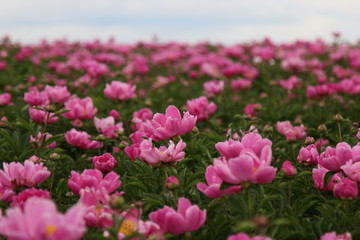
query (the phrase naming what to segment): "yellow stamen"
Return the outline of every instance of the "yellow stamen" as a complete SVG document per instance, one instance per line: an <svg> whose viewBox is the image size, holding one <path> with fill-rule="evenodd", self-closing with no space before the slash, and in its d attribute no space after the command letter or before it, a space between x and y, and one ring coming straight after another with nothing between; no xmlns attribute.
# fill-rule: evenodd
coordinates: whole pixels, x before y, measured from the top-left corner
<svg viewBox="0 0 360 240"><path fill-rule="evenodd" d="M46 233L49 237L50 236L57 230L57 227L54 225L50 225L46 227Z"/></svg>
<svg viewBox="0 0 360 240"><path fill-rule="evenodd" d="M254 166L252 171L255 172L259 171L257 170L259 169L255 167Z"/></svg>
<svg viewBox="0 0 360 240"><path fill-rule="evenodd" d="M99 215L101 214L101 209L103 208L99 205L100 206L97 206L94 208L96 213Z"/></svg>
<svg viewBox="0 0 360 240"><path fill-rule="evenodd" d="M125 235L126 236L127 236L133 233L136 229L136 223L134 221L127 219L125 219L122 223L119 229L119 233L121 233Z"/></svg>

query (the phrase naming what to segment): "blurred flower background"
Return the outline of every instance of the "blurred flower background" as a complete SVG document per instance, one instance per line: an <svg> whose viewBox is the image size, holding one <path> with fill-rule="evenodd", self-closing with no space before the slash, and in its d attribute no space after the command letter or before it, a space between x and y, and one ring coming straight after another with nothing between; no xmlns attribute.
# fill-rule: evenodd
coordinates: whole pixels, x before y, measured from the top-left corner
<svg viewBox="0 0 360 240"><path fill-rule="evenodd" d="M113 36L118 42L131 43L139 40L146 41L157 39L161 41L177 41L193 43L201 41L206 41L229 44L244 41L259 40L267 36L278 42L291 41L297 39L313 40L320 37L328 41L332 39L331 33L338 30L347 41L356 42L360 35L360 29L357 25L360 21L360 1L348 0L208 0L86 0L18 0L14 1L6 0L0 0L0 36L8 35L14 39L27 43L37 42L40 38L46 38L50 40L65 38L69 40L90 40L95 39L106 40Z"/></svg>

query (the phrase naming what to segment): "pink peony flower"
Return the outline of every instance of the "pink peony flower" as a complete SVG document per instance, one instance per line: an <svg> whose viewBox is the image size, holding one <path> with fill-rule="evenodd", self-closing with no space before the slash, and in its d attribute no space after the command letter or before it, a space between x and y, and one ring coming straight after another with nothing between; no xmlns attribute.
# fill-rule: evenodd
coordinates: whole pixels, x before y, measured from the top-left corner
<svg viewBox="0 0 360 240"><path fill-rule="evenodd" d="M25 203L23 212L20 208L12 208L8 209L5 216L0 220L0 233L10 240L23 239L41 239L62 240L60 239L75 240L80 239L86 231L85 222L83 218L84 217L85 209L82 205L76 205L72 207L64 214L59 213L56 208L56 206L51 200L38 198L31 198Z"/></svg>
<svg viewBox="0 0 360 240"><path fill-rule="evenodd" d="M322 236L321 236L320 240L352 240L352 236L349 232L345 232L347 233L337 235L335 231L333 232L329 232L325 234Z"/></svg>
<svg viewBox="0 0 360 240"><path fill-rule="evenodd" d="M235 141L231 139L228 140L224 142L219 142L215 144L215 147L217 150L221 155L223 157L227 159L234 158L240 155L241 152L244 148L243 144L239 141Z"/></svg>
<svg viewBox="0 0 360 240"><path fill-rule="evenodd" d="M188 112L185 112L182 119L179 110L175 106L171 105L166 110L165 114L156 113L153 117L153 119L143 124L144 128L144 132L150 137L155 140L166 140L177 135L183 135L191 131L195 126L196 121L197 117L192 115Z"/></svg>
<svg viewBox="0 0 360 240"><path fill-rule="evenodd" d="M101 148L103 144L97 141L90 140L91 135L90 135L84 131L78 131L74 129L69 130L71 131L66 132L64 136L65 136L66 141L71 145L78 148L86 150L91 149Z"/></svg>
<svg viewBox="0 0 360 240"><path fill-rule="evenodd" d="M112 227L113 223L113 216L114 212L108 205L110 198L107 192L104 188L98 189L86 187L80 190L80 202L87 207L86 212L84 217L87 226L92 227L96 227L102 229Z"/></svg>
<svg viewBox="0 0 360 240"><path fill-rule="evenodd" d="M115 119L111 116L108 117L103 119L98 119L96 116L94 119L94 124L96 128L99 132L103 133L105 137L112 138L116 138L117 136L117 132L123 132L124 130L122 122L115 125Z"/></svg>
<svg viewBox="0 0 360 240"><path fill-rule="evenodd" d="M325 174L330 171L329 170L323 167L319 164L318 163L318 167L313 169L312 171L312 175L315 186L315 188L324 191L332 191L334 187L335 184L340 181L343 177L341 173L342 172L339 172L333 175L329 182L325 187L324 185L325 181L324 183Z"/></svg>
<svg viewBox="0 0 360 240"><path fill-rule="evenodd" d="M247 234L243 233L237 233L239 234L231 235L226 239L229 240L273 240L269 237L263 236L259 236L249 237Z"/></svg>
<svg viewBox="0 0 360 240"><path fill-rule="evenodd" d="M232 184L239 184L245 182L251 182L257 184L263 184L271 182L274 178L276 173L276 169L270 166L272 158L271 141L267 139L263 139L258 133L248 133L242 138L241 145L238 143L234 144L233 148L226 148L226 145L218 145L217 149L221 149L221 154L225 156L235 156L229 159L223 158L219 158L214 161L214 165L217 175L225 182ZM236 157L234 153L240 153Z"/></svg>
<svg viewBox="0 0 360 240"><path fill-rule="evenodd" d="M208 118L216 112L217 108L216 104L213 102L209 102L207 98L203 96L198 98L190 100L187 101L187 105L186 107L190 114L196 116L198 121L204 121L208 119Z"/></svg>
<svg viewBox="0 0 360 240"><path fill-rule="evenodd" d="M231 87L233 91L239 91L244 89L248 89L251 88L252 82L251 80L239 78L239 79L232 80L231 83Z"/></svg>
<svg viewBox="0 0 360 240"><path fill-rule="evenodd" d="M208 81L203 84L203 87L205 91L206 95L210 96L208 97L213 97L217 94L223 91L225 86L225 85L224 81L214 80L210 80L212 81Z"/></svg>
<svg viewBox="0 0 360 240"><path fill-rule="evenodd" d="M70 97L70 93L67 88L66 86L51 86L47 85L45 88L44 92L46 93L50 102L55 103L63 103L67 101Z"/></svg>
<svg viewBox="0 0 360 240"><path fill-rule="evenodd" d="M293 128L292 124L288 121L279 122L281 121L277 122L276 127L278 132L285 136L286 140L299 140L305 137L306 135L305 127L302 125L294 127Z"/></svg>
<svg viewBox="0 0 360 240"><path fill-rule="evenodd" d="M244 112L247 116L248 115L252 117L255 117L256 115L256 111L254 110L257 110L262 109L262 105L257 103L258 104L249 104L244 108Z"/></svg>
<svg viewBox="0 0 360 240"><path fill-rule="evenodd" d="M101 172L106 173L112 171L116 164L117 164L117 160L110 154L108 153L106 153L100 156L96 156L92 157L92 161L96 169L100 170Z"/></svg>
<svg viewBox="0 0 360 240"><path fill-rule="evenodd" d="M40 92L36 90L37 91L33 91L27 92L24 94L24 101L31 106L45 106L49 104L49 102L48 95L43 91Z"/></svg>
<svg viewBox="0 0 360 240"><path fill-rule="evenodd" d="M353 181L348 178L344 178L339 181L340 182L335 183L333 190L334 195L339 199L355 199L358 195L358 187L357 182Z"/></svg>
<svg viewBox="0 0 360 240"><path fill-rule="evenodd" d="M19 186L32 187L45 181L50 175L50 170L49 172L45 166L44 168L42 163L34 164L32 161L26 160L24 164L18 163L20 162L3 163L3 170L0 170L0 182L2 186L6 188L13 189Z"/></svg>
<svg viewBox="0 0 360 240"><path fill-rule="evenodd" d="M47 140L53 136L53 135L47 132L45 132L43 137L41 132L40 131L35 139L33 136L30 136L30 141L29 141L30 143L34 142L35 143L39 146L42 146L43 142ZM56 142L52 142L52 143L46 146L44 146L44 147L52 149L56 148L57 145Z"/></svg>
<svg viewBox="0 0 360 240"><path fill-rule="evenodd" d="M296 168L294 167L290 161L284 161L283 163L280 171L284 173L287 177L292 177L294 176L296 172Z"/></svg>
<svg viewBox="0 0 360 240"><path fill-rule="evenodd" d="M6 106L11 104L11 95L8 93L2 93L4 94L0 94L0 106Z"/></svg>
<svg viewBox="0 0 360 240"><path fill-rule="evenodd" d="M170 162L174 162L182 160L185 156L185 152L181 151L186 147L186 143L184 143L181 139L176 145L170 140L168 149L164 145L159 148L157 148L153 147L152 141L150 138L149 140L145 140L141 142L140 147L140 158L142 159L150 164L157 164L161 162L167 163Z"/></svg>
<svg viewBox="0 0 360 240"><path fill-rule="evenodd" d="M119 112L114 109L109 112L109 116L113 117L115 120L116 121L120 119L120 117L121 117Z"/></svg>
<svg viewBox="0 0 360 240"><path fill-rule="evenodd" d="M201 211L197 205L191 205L191 203L188 199L184 198L180 198L178 202L178 209L177 211L167 206L154 212L150 213L149 217L151 221L159 225L162 231L171 233L175 235L179 235L184 233L198 230L205 222L206 218L206 210Z"/></svg>
<svg viewBox="0 0 360 240"><path fill-rule="evenodd" d="M319 154L317 148L314 144L310 144L310 145L301 148L298 155L297 159L299 163L307 165L316 165L318 162Z"/></svg>
<svg viewBox="0 0 360 240"><path fill-rule="evenodd" d="M228 188L224 190L220 190L223 180L219 177L217 176L216 171L214 166L208 166L206 170L205 176L208 186L203 183L198 183L197 185L197 189L205 194L207 197L212 198L218 198L224 195L231 195L241 190L241 186L233 186Z"/></svg>
<svg viewBox="0 0 360 240"><path fill-rule="evenodd" d="M46 199L50 199L50 194L48 191L39 189L31 188L23 191L12 199L11 207L19 207L23 210L24 210L25 202L26 204L27 200L33 197L41 198Z"/></svg>
<svg viewBox="0 0 360 240"><path fill-rule="evenodd" d="M135 125L136 130L143 131L144 131L143 123L147 121L147 120L151 120L153 117L153 112L148 108L143 108L138 111L133 113L133 116L132 121Z"/></svg>
<svg viewBox="0 0 360 240"><path fill-rule="evenodd" d="M131 85L131 84L118 81L113 81L109 84L106 84L106 86L104 90L104 94L107 98L116 100L125 101L125 100L135 98L136 96L135 94L136 86Z"/></svg>
<svg viewBox="0 0 360 240"><path fill-rule="evenodd" d="M79 97L75 97L65 102L64 108L69 110L71 111L61 114L65 117L72 120L79 119L85 119L89 120L93 118L96 114L97 112L97 108L95 108L92 100L89 96L83 99L77 98Z"/></svg>
<svg viewBox="0 0 360 240"><path fill-rule="evenodd" d="M120 176L114 172L107 173L104 178L100 171L96 169L86 169L80 174L77 172L71 170L71 175L68 184L69 187L74 193L79 195L81 189L85 189L87 187L92 188L92 186L95 190L104 188L108 194L114 192L117 188L121 186Z"/></svg>
<svg viewBox="0 0 360 240"><path fill-rule="evenodd" d="M352 149L350 145L345 142L341 142L336 145L336 148L328 147L326 149L323 153L320 154L318 162L324 167L332 171L340 171L341 167L342 166L348 161L353 158L352 157Z"/></svg>
<svg viewBox="0 0 360 240"><path fill-rule="evenodd" d="M57 122L59 118L54 115L56 114L52 113L51 112L48 116L48 112L30 107L28 111L29 111L30 118L35 122L40 123L44 123L51 124Z"/></svg>

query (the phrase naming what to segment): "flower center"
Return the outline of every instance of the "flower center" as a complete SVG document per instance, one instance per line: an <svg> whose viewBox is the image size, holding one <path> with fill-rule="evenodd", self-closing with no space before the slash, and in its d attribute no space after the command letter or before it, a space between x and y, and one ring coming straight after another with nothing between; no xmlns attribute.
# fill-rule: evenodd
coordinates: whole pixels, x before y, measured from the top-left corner
<svg viewBox="0 0 360 240"><path fill-rule="evenodd" d="M133 221L128 219L124 219L119 229L119 233L121 233L125 235L126 236L130 235L131 234L135 231L136 227L136 223Z"/></svg>
<svg viewBox="0 0 360 240"><path fill-rule="evenodd" d="M46 234L47 236L51 236L57 229L58 228L54 225L48 225L46 228Z"/></svg>

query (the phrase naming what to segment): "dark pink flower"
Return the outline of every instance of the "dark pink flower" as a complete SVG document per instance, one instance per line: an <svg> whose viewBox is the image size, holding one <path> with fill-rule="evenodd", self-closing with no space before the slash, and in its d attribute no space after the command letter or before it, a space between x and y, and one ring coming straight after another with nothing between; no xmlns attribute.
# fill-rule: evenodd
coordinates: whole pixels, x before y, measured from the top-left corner
<svg viewBox="0 0 360 240"><path fill-rule="evenodd" d="M104 173L112 171L115 166L117 163L116 159L110 154L108 153L106 153L100 156L96 156L92 157L92 161L94 165L94 167Z"/></svg>

